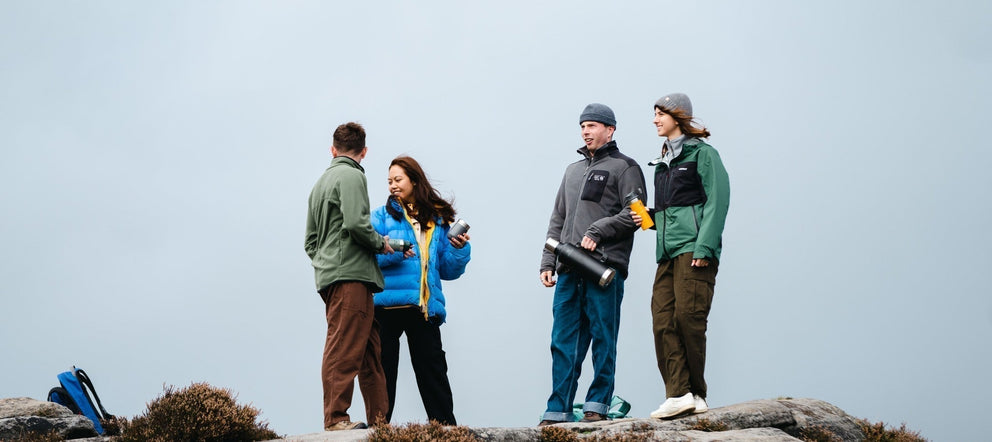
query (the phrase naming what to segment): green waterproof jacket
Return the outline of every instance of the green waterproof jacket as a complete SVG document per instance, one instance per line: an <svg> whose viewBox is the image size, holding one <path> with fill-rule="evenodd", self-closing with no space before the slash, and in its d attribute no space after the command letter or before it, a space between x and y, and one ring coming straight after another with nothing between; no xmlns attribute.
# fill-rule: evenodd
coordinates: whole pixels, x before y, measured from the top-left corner
<svg viewBox="0 0 992 442"><path fill-rule="evenodd" d="M365 173L360 164L347 156L337 156L315 185L310 195L305 238L305 251L311 259L315 272L315 280L318 291L336 282L343 281L365 282L375 293L383 290L384 282L375 254L384 248L384 238L375 231L370 222L370 207Z"/></svg>
<svg viewBox="0 0 992 442"><path fill-rule="evenodd" d="M728 174L717 151L711 146L696 138L683 141L681 153L667 165L657 159L648 164L655 166L655 194L653 216L657 231L656 261L660 262L691 251L694 259L708 259L719 261L722 245L722 235L729 206L730 189Z"/></svg>

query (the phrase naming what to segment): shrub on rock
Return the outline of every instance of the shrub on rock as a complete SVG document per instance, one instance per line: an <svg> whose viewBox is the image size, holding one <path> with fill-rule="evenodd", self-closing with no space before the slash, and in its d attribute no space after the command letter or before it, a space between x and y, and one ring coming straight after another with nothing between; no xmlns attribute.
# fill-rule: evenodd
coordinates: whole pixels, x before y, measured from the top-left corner
<svg viewBox="0 0 992 442"><path fill-rule="evenodd" d="M173 386L166 387L163 395L149 403L144 414L121 422L121 433L120 442L159 441L189 441L205 442L270 440L280 438L263 422L255 422L260 410L249 406L237 404L230 390L213 387L205 383L193 383L188 387L177 390Z"/></svg>

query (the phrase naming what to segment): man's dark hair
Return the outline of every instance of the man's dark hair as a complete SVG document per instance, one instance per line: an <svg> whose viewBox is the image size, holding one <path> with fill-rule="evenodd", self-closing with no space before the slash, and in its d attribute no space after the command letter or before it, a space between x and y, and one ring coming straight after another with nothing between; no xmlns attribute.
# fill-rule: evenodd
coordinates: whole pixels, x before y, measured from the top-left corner
<svg viewBox="0 0 992 442"><path fill-rule="evenodd" d="M333 134L333 145L339 152L348 154L361 152L365 147L366 134L364 129L360 124L353 122L348 122L337 127Z"/></svg>

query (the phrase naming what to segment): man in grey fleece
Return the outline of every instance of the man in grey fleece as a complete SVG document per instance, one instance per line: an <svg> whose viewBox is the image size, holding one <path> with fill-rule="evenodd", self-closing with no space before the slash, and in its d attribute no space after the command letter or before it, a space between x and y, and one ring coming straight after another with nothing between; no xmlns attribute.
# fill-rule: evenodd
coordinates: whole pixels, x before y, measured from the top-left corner
<svg viewBox="0 0 992 442"><path fill-rule="evenodd" d="M552 210L547 237L605 255L607 264L619 273L605 288L558 262L554 253L545 250L540 269L541 282L547 287L555 287L551 344L552 362L552 390L540 426L573 421L572 409L581 367L591 342L594 375L583 406L583 422L606 420L613 393L620 309L634 233L638 227L631 218L623 198L633 191L643 197L645 181L639 165L621 152L612 137L617 125L613 111L603 104L595 103L586 106L579 119L584 146L577 151L583 158L567 167Z"/></svg>

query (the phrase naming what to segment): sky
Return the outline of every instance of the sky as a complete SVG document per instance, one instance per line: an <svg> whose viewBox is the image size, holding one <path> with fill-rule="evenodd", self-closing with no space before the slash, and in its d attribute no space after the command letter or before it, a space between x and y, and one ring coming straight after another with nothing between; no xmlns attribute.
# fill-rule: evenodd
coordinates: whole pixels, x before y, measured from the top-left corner
<svg viewBox="0 0 992 442"><path fill-rule="evenodd" d="M706 374L711 408L778 397L810 397L830 402L856 417L908 427L935 441L981 439L992 370L992 304L986 273L992 261L991 154L981 132L988 127L992 86L992 4L975 1L921 2L662 1L430 2L209 1L0 1L0 374L0 397L44 397L59 373L75 365L89 372L108 412L133 418L168 387L200 382L231 390L282 435L322 430L319 368L326 325L303 244L308 193L330 161L331 132L341 123L357 120L368 132L365 166L373 207L385 202L388 162L397 155L413 155L471 228L473 256L463 277L444 284L449 319L442 329L458 422L466 426L536 426L550 392L551 290L539 284L539 262L553 199L566 165L580 159L579 113L592 101L612 106L618 122L615 140L646 172L662 143L652 124L654 100L673 91L686 93L729 172L732 193L709 328ZM626 282L618 347L616 394L632 402L631 416L646 417L665 397L654 357L649 306L654 268L654 232L638 232ZM402 352L394 423L426 421L406 350ZM587 361L576 401L582 402L592 366ZM364 420L364 407L356 390L351 418Z"/></svg>

